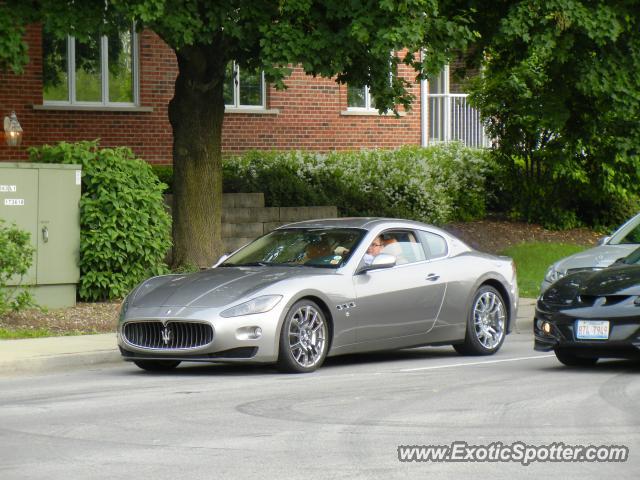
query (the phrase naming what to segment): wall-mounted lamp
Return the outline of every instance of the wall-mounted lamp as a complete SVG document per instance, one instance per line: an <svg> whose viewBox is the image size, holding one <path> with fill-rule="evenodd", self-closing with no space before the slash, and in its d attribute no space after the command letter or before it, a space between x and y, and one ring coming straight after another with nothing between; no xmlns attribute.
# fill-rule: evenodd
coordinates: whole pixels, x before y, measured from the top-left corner
<svg viewBox="0 0 640 480"><path fill-rule="evenodd" d="M4 118L4 124L5 138L7 145L12 146L19 146L22 140L23 130L14 111L10 116Z"/></svg>

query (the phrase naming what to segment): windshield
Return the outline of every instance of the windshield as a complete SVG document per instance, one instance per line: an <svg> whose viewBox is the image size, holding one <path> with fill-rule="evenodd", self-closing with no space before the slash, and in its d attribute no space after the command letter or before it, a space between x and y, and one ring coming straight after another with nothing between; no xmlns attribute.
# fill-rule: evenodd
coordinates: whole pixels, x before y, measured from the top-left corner
<svg viewBox="0 0 640 480"><path fill-rule="evenodd" d="M608 243L612 245L621 244L640 244L640 215L633 218L614 233Z"/></svg>
<svg viewBox="0 0 640 480"><path fill-rule="evenodd" d="M220 266L282 265L319 267L328 268L338 268L346 263L357 246L367 232L363 230L343 228L293 228L289 229L277 230L257 239L227 259Z"/></svg>

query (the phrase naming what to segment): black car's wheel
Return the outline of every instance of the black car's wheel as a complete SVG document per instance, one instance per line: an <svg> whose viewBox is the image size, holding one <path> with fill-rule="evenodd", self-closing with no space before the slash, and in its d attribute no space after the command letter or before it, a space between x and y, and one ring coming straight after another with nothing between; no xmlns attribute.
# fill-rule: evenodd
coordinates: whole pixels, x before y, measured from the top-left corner
<svg viewBox="0 0 640 480"><path fill-rule="evenodd" d="M563 364L567 366L576 367L582 367L591 366L595 365L598 360L598 357L584 357L575 355L574 353L568 350L560 348L555 348L554 352L558 360Z"/></svg>
<svg viewBox="0 0 640 480"><path fill-rule="evenodd" d="M167 371L171 370L175 368L181 363L180 361L166 360L137 360L133 362L140 368L147 371L154 372L160 372Z"/></svg>
<svg viewBox="0 0 640 480"><path fill-rule="evenodd" d="M453 345L457 352L466 355L491 355L499 350L505 338L507 316L505 303L499 292L493 287L486 285L479 288L475 295L468 315L465 338L463 343Z"/></svg>
<svg viewBox="0 0 640 480"><path fill-rule="evenodd" d="M323 363L328 351L328 340L329 331L327 321L322 311L317 304L310 300L302 300L295 303L288 312L281 330L278 362L278 366L282 371L294 373L305 373L314 371Z"/></svg>

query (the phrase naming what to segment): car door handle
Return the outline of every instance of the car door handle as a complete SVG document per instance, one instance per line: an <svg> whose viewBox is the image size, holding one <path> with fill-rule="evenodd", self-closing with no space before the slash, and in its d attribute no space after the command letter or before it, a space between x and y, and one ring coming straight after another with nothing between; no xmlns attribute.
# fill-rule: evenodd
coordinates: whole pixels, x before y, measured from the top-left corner
<svg viewBox="0 0 640 480"><path fill-rule="evenodd" d="M440 276L433 273L430 273L426 278L426 280L431 281L435 281L439 279L440 277Z"/></svg>

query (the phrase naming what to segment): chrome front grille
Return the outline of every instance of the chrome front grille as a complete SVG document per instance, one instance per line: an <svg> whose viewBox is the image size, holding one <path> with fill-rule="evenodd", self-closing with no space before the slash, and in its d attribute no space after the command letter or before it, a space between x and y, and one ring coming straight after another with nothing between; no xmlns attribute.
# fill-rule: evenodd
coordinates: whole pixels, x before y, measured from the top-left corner
<svg viewBox="0 0 640 480"><path fill-rule="evenodd" d="M122 330L122 335L126 342L134 346L143 348L169 350L174 349L190 349L202 347L210 344L213 340L214 334L212 326L206 323L194 322L170 322L163 323L159 321L135 321L124 324Z"/></svg>

